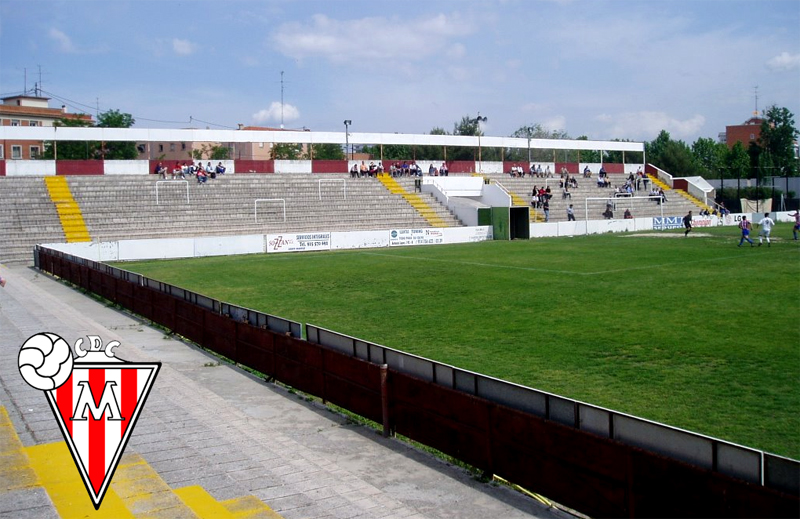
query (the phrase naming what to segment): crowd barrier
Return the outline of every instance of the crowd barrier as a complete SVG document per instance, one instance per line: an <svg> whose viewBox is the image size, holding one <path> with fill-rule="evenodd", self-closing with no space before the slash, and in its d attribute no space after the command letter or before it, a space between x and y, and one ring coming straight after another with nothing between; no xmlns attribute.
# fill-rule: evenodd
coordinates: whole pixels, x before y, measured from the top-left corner
<svg viewBox="0 0 800 519"><path fill-rule="evenodd" d="M299 323L219 301L98 262L38 246L34 251L34 266L115 303L241 365L375 421L396 432L591 516L729 516L796 517L800 506L800 465L797 461L674 428L442 364L308 324L305 341Z"/></svg>

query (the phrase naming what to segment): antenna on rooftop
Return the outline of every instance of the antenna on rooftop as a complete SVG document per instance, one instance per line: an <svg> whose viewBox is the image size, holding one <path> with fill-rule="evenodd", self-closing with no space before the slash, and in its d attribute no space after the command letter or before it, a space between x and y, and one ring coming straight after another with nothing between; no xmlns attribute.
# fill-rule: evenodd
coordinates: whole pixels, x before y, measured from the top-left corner
<svg viewBox="0 0 800 519"><path fill-rule="evenodd" d="M281 123L280 128L283 129L284 127L284 75L284 71L281 71Z"/></svg>
<svg viewBox="0 0 800 519"><path fill-rule="evenodd" d="M754 116L758 116L759 112L758 111L758 88L757 84L754 88L755 105L755 109L753 113Z"/></svg>

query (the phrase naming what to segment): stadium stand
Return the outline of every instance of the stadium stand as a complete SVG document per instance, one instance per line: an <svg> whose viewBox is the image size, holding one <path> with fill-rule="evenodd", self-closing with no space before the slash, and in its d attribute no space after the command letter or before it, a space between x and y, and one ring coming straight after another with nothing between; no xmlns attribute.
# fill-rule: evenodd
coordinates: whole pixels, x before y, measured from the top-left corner
<svg viewBox="0 0 800 519"><path fill-rule="evenodd" d="M429 194L419 193L414 197L424 202L425 212L421 213L401 194L392 194L375 178L350 179L346 174L304 175L282 174L238 174L223 176L200 185L192 178L182 182L162 184L153 176L130 175L58 177L66 178L72 197L79 207L91 240L98 241L139 238L152 238L318 231L330 231L430 227L433 220L440 226L460 226L461 222L446 208ZM67 241L54 203L49 196L42 177L0 178L0 198L8 209L0 213L0 230L3 246L0 252L0 263L26 263L31 261L31 251L34 244ZM273 200L259 203L256 216L255 199ZM286 210L284 221L283 203L275 200L285 201Z"/></svg>

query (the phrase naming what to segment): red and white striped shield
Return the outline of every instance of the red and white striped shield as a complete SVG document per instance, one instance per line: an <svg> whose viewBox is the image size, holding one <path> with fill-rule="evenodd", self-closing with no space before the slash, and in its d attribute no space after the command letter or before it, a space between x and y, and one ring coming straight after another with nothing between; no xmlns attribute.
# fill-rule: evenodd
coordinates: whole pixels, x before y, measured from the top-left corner
<svg viewBox="0 0 800 519"><path fill-rule="evenodd" d="M45 393L95 508L99 508L162 363L134 363L101 354L95 355L90 354L82 358L76 359L70 376L64 384Z"/></svg>

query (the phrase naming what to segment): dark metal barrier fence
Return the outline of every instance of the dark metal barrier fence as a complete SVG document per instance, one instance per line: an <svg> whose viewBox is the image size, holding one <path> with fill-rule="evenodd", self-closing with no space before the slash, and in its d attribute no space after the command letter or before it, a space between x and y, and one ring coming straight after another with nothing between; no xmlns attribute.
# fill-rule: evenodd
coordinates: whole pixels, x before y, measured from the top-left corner
<svg viewBox="0 0 800 519"><path fill-rule="evenodd" d="M131 310L231 360L379 423L386 419L390 429L592 516L740 516L797 517L800 512L800 470L798 462L607 410L463 370L309 325L303 341L301 324L222 302L97 262L38 247L33 254L36 266ZM381 385L381 365L388 365L387 384Z"/></svg>

